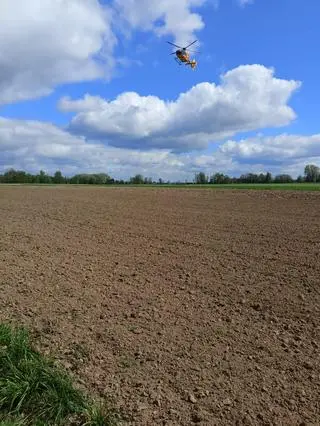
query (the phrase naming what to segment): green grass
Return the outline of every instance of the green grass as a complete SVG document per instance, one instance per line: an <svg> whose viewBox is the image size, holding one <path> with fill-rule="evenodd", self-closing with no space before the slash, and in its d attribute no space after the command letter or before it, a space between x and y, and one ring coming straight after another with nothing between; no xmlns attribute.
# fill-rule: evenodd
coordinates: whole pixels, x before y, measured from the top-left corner
<svg viewBox="0 0 320 426"><path fill-rule="evenodd" d="M303 191L320 191L320 183L299 183L279 184L275 183L267 184L241 184L243 183L235 184L110 184L104 185L96 184L98 185L80 184L27 184L2 184L0 185L17 186L32 186L67 187L103 187L108 188L112 187L125 188L150 188L148 189L163 188L188 189L210 189L214 190L225 189L254 190L280 190Z"/></svg>
<svg viewBox="0 0 320 426"><path fill-rule="evenodd" d="M228 189L251 190L289 190L294 191L298 190L307 191L320 191L320 183L299 183L279 184L275 183L267 184L245 184L239 183L241 184L219 184L195 185L197 184L191 185L175 185L176 187L193 188L198 189L196 188L219 189Z"/></svg>
<svg viewBox="0 0 320 426"><path fill-rule="evenodd" d="M129 187L152 188L165 188L188 189L209 189L214 190L225 189L254 190L289 190L293 191L297 190L302 191L320 191L320 183L300 183L278 184L272 183L270 184L179 184L145 185L106 185L106 187Z"/></svg>
<svg viewBox="0 0 320 426"><path fill-rule="evenodd" d="M50 359L44 357L33 349L27 331L22 328L15 328L6 324L0 324L0 426L49 426L53 425L78 426L111 426L119 424L116 414L110 410L94 403L81 391L74 386L70 377Z"/></svg>

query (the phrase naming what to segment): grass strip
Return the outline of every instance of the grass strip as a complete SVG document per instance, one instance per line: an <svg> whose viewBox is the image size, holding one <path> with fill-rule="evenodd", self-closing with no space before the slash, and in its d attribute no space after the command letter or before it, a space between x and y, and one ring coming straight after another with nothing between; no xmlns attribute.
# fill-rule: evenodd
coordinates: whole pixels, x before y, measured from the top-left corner
<svg viewBox="0 0 320 426"><path fill-rule="evenodd" d="M32 348L28 332L23 328L16 328L6 324L0 324L0 426L54 426L58 425L75 426L114 426L119 424L119 418L116 413L103 406L97 405L92 401L80 390L74 386L70 376L51 359L43 356Z"/></svg>

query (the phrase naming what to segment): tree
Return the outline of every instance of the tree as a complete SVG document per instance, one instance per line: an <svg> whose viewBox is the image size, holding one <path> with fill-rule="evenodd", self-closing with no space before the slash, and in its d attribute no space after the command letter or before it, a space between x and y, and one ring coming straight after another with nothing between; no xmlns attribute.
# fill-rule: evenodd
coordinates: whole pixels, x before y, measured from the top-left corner
<svg viewBox="0 0 320 426"><path fill-rule="evenodd" d="M93 175L95 178L95 183L98 184L108 184L112 183L112 179L111 178L108 174L104 173L101 173Z"/></svg>
<svg viewBox="0 0 320 426"><path fill-rule="evenodd" d="M230 177L227 175L222 174L224 173L215 173L210 179L210 183L217 184L223 184L230 183L231 181Z"/></svg>
<svg viewBox="0 0 320 426"><path fill-rule="evenodd" d="M24 171L18 170L12 168L5 172L2 178L2 182L5 183L31 183L32 181L32 175L28 174Z"/></svg>
<svg viewBox="0 0 320 426"><path fill-rule="evenodd" d="M144 183L144 179L142 175L140 174L136 174L135 176L130 178L130 183L133 184L142 184Z"/></svg>
<svg viewBox="0 0 320 426"><path fill-rule="evenodd" d="M42 170L40 170L39 177L38 179L40 184L52 183L51 182L52 179L51 176L48 175Z"/></svg>
<svg viewBox="0 0 320 426"><path fill-rule="evenodd" d="M309 164L305 166L304 173L306 182L316 182L319 180L320 174L320 170L318 166L311 164Z"/></svg>
<svg viewBox="0 0 320 426"><path fill-rule="evenodd" d="M275 177L274 182L277 183L291 183L293 182L293 178L290 175L286 174L281 174L276 176Z"/></svg>
<svg viewBox="0 0 320 426"><path fill-rule="evenodd" d="M266 175L265 179L265 183L271 183L272 181L272 176L270 172L267 172Z"/></svg>
<svg viewBox="0 0 320 426"><path fill-rule="evenodd" d="M208 179L206 175L202 172L195 174L195 183L198 184L206 184L208 183Z"/></svg>
<svg viewBox="0 0 320 426"><path fill-rule="evenodd" d="M53 180L54 183L57 184L61 184L65 182L65 180L63 176L62 175L61 171L57 170L54 175Z"/></svg>

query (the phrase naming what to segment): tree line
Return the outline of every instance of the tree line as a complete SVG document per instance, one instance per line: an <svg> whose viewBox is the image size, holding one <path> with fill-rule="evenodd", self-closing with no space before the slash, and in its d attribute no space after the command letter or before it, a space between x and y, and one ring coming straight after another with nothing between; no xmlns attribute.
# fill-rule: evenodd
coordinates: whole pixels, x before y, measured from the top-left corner
<svg viewBox="0 0 320 426"><path fill-rule="evenodd" d="M203 172L196 173L193 182L175 182L165 181L161 178L156 181L149 177L145 177L141 174L137 174L127 180L118 180L105 173L89 174L79 174L69 177L63 176L62 172L58 169L52 176L42 170L37 174L28 173L22 170L16 170L12 168L0 175L0 183L17 183L21 184L25 183L38 184L97 184L101 185L116 184L162 184L177 183L200 184L221 184L244 183L266 184L270 183L300 183L307 182L320 183L320 168L312 164L307 164L304 169L304 174L299 176L295 179L288 174L281 174L274 176L269 172L257 174L251 173L243 174L239 177L231 177L222 173L216 173L208 176Z"/></svg>
<svg viewBox="0 0 320 426"><path fill-rule="evenodd" d="M309 164L304 167L304 175L299 175L296 179L292 178L289 174L280 174L273 176L270 172L257 174L253 173L242 174L240 177L231 177L225 174L221 173L216 173L210 176L209 176L202 172L197 173L195 176L195 183L200 184L214 184L249 183L259 184L278 183L304 183L302 182L320 183L320 169L317 165Z"/></svg>

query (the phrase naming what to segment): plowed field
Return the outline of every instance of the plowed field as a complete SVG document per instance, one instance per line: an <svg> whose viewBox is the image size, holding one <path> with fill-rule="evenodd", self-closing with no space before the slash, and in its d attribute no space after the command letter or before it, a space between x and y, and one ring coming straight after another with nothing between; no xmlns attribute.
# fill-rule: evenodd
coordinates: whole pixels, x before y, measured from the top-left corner
<svg viewBox="0 0 320 426"><path fill-rule="evenodd" d="M108 398L126 413L129 425L318 425L320 417L320 338L320 193L281 191L202 190L134 188L0 186L0 320L26 325L33 333L42 352L52 354L61 361L90 392Z"/></svg>

